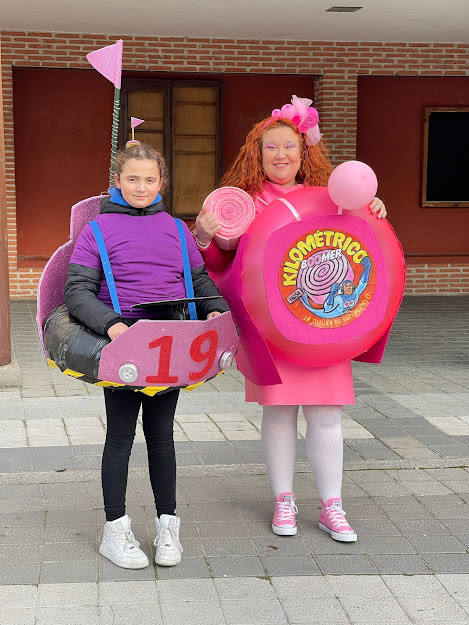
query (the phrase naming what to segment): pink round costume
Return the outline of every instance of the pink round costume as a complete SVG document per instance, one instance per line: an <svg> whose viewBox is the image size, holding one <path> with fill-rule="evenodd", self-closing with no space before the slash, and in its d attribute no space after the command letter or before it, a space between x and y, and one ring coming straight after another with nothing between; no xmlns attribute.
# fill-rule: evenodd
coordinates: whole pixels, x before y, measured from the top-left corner
<svg viewBox="0 0 469 625"><path fill-rule="evenodd" d="M254 340L248 340L242 345L237 359L239 368L245 376L246 401L259 403L261 405L342 405L355 403L351 364L350 360L324 367L309 367L299 365L273 354L273 359L282 383L265 385L249 379L249 364L256 360L262 345ZM243 328L240 323L252 326L252 320L241 319L236 313L237 298L233 291L240 278L240 267L234 262L236 250L224 251L213 242L203 254L207 269L228 302L243 337ZM254 199L256 210L256 216L261 214L265 207L273 201L291 192L303 188L301 184L286 188L265 180L262 190Z"/></svg>

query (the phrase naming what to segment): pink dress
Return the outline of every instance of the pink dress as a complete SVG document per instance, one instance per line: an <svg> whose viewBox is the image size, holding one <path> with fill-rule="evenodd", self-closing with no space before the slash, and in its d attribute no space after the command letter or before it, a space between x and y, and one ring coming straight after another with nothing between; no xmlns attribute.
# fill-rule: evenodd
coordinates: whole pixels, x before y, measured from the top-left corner
<svg viewBox="0 0 469 625"><path fill-rule="evenodd" d="M245 396L247 402L256 402L261 405L339 405L355 403L351 362L346 361L325 367L307 367L299 365L273 355L274 362L283 383L263 386L254 383L245 376ZM230 274L233 270L233 261L236 252L220 250L213 242L203 254L207 269L225 297L229 300L229 293L227 289L231 281ZM297 185L286 188L265 180L262 190L254 199L256 210L256 215L260 214L266 206L276 199L304 185ZM256 359L256 351L254 347L250 352L248 347L245 355L250 359Z"/></svg>

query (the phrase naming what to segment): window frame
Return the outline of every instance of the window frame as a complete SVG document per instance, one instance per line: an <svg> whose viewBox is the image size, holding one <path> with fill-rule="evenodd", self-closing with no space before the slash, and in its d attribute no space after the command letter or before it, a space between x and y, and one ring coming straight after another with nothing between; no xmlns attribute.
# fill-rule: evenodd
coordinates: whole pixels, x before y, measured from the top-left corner
<svg viewBox="0 0 469 625"><path fill-rule="evenodd" d="M174 99L173 87L206 87L215 88L217 99L216 104L217 108L216 115L216 144L215 173L216 185L221 180L223 156L222 152L223 144L222 103L222 80L198 80L190 78L160 78L128 77L122 76L121 103L119 121L119 130L118 145L119 149L124 149L130 127L130 121L128 107L128 97L129 91L164 91L164 101L163 108L165 117L163 126L164 156L169 171L169 184L164 193L165 197L165 206L170 214L174 214L173 205L174 196L173 181L174 141L173 115ZM197 214L185 213L178 213L178 217L187 221L193 221Z"/></svg>
<svg viewBox="0 0 469 625"><path fill-rule="evenodd" d="M465 112L469 113L469 107L461 106L451 106L447 107L441 106L429 106L424 107L423 118L423 135L422 156L421 195L420 199L422 207L439 208L465 208L469 207L469 201L435 201L427 200L427 182L428 160L429 119L432 112Z"/></svg>

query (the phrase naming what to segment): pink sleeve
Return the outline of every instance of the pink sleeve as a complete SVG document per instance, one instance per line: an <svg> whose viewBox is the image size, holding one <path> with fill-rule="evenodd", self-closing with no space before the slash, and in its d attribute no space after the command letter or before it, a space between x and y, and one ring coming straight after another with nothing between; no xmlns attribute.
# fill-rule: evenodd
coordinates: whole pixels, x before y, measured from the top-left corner
<svg viewBox="0 0 469 625"><path fill-rule="evenodd" d="M221 250L213 240L209 247L205 250L201 250L201 253L204 260L207 271L212 272L221 272L233 261L236 251L237 250Z"/></svg>

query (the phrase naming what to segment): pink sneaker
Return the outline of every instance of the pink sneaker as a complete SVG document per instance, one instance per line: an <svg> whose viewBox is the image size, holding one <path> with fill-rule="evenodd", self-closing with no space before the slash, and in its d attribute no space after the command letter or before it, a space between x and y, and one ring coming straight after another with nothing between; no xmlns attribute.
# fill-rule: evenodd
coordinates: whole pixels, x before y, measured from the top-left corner
<svg viewBox="0 0 469 625"><path fill-rule="evenodd" d="M283 492L275 500L274 514L272 521L272 531L277 535L294 535L297 533L296 520L296 515L298 510L295 504L295 495L291 492Z"/></svg>
<svg viewBox="0 0 469 625"><path fill-rule="evenodd" d="M338 541L345 542L354 542L358 539L356 533L346 520L346 515L342 508L342 502L340 498L330 498L327 502L321 501L321 510L319 520L319 528L324 531L330 534L331 538Z"/></svg>

